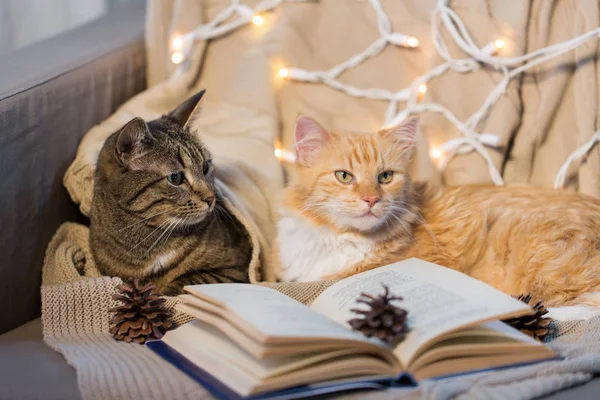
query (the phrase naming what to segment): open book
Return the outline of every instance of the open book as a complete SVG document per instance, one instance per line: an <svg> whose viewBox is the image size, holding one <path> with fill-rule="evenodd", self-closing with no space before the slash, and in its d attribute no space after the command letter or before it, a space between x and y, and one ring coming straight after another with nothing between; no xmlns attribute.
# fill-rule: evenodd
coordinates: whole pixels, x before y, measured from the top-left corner
<svg viewBox="0 0 600 400"><path fill-rule="evenodd" d="M150 348L198 381L218 398L289 398L359 388L378 388L410 384L422 379L435 378L555 358L555 353L537 341L498 320L532 313L529 306L479 281L456 271L417 259L410 259L347 278L329 287L309 307L267 287L243 284L219 284L188 286L177 308L198 319L167 333L162 340L147 343ZM393 348L381 341L351 330L346 321L357 316L349 310L361 307L354 302L362 292L378 294L383 292L382 283L388 286L391 293L405 298L395 303L407 310L410 331L405 340Z"/></svg>

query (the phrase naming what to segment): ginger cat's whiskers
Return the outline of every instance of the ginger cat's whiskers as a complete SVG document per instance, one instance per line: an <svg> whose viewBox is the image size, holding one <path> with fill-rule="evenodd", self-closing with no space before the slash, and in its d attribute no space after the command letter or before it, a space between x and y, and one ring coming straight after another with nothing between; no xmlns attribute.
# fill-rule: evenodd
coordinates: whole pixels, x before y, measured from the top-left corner
<svg viewBox="0 0 600 400"><path fill-rule="evenodd" d="M279 279L290 281L311 281L323 279L338 279L412 257L416 257L461 271L510 294L528 293L550 306L585 304L600 306L600 200L558 190L521 186L472 185L457 187L434 188L424 184L414 184L406 172L414 148L417 120L410 119L400 126L370 135L347 135L327 131L309 117L303 116L298 119L295 132L297 160L291 182L284 192L282 217L279 222L278 242L275 250L280 261ZM332 171L331 165L339 166L340 170Z"/></svg>
<svg viewBox="0 0 600 400"><path fill-rule="evenodd" d="M418 211L414 212L404 207L400 207L401 211L406 212L413 216L414 216L424 229L426 229L432 239L433 242L436 249L437 249L437 238L426 222L424 218L420 212ZM411 206L411 204L403 201L396 201L393 203L399 203L402 205Z"/></svg>

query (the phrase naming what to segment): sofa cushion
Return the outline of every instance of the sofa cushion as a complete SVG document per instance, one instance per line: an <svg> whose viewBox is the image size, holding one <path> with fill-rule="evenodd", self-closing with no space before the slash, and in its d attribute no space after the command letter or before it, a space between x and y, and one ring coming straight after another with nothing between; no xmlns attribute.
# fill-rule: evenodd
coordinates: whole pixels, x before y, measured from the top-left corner
<svg viewBox="0 0 600 400"><path fill-rule="evenodd" d="M0 399L23 399L32 400L41 399L45 400L52 399L59 399L68 400L81 398L77 383L75 371L65 360L61 355L53 350L43 342L42 327L41 321L39 318L0 336Z"/></svg>
<svg viewBox="0 0 600 400"><path fill-rule="evenodd" d="M81 221L76 206L71 202L61 182L66 168L73 159L83 133L115 111L121 104L145 87L144 8L143 4L118 9L95 21L32 46L0 57L0 170L3 174L0 185L0 304L8 304L0 319L0 333L4 333L38 316L40 312L40 291L41 269L46 246L57 228L65 221Z"/></svg>

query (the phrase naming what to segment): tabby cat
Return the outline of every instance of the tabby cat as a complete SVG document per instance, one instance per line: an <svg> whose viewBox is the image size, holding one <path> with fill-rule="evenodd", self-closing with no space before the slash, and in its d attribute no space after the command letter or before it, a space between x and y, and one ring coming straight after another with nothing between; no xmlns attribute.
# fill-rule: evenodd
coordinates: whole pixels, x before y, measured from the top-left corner
<svg viewBox="0 0 600 400"><path fill-rule="evenodd" d="M252 250L250 238L245 228L225 207L222 196L215 186L214 167L211 160L211 154L190 131L190 121L198 112L202 91L187 100L174 110L161 118L147 122L136 117L106 140L98 159L91 213L90 242L94 260L102 274L124 278L134 277L152 280L159 290L168 295L180 294L184 285L205 283L248 282L248 271Z"/></svg>
<svg viewBox="0 0 600 400"><path fill-rule="evenodd" d="M450 187L436 189L412 182L407 173L407 168L414 145L418 119L409 119L402 126L368 135L343 135L325 130L309 117L303 116L298 119L295 132L297 159L294 177L284 193L284 211L279 223L278 241L281 279L287 281L310 281L322 279L340 279L357 273L411 257L416 257L464 272L509 294L530 293L550 306L580 304L600 305L600 200L563 191L521 186L500 187L479 185Z"/></svg>

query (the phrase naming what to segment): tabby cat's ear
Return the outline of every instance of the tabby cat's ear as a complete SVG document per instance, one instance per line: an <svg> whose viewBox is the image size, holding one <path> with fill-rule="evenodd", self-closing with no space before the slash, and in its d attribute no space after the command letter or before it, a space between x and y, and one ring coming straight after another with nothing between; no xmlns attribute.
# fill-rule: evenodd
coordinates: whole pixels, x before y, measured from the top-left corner
<svg viewBox="0 0 600 400"><path fill-rule="evenodd" d="M125 163L127 159L141 143L142 140L147 133L147 126L145 122L142 118L134 118L122 128L118 135L115 147L116 154L121 163Z"/></svg>
<svg viewBox="0 0 600 400"><path fill-rule="evenodd" d="M395 127L387 129L382 130L378 133L385 137L391 137L395 141L402 147L406 149L412 149L416 142L416 135L418 127L419 120L419 116L414 116L409 118L399 125Z"/></svg>
<svg viewBox="0 0 600 400"><path fill-rule="evenodd" d="M307 164L314 155L320 150L323 145L331 136L331 134L319 125L315 120L310 117L303 115L297 119L295 127L295 145L297 153L297 161L300 163Z"/></svg>
<svg viewBox="0 0 600 400"><path fill-rule="evenodd" d="M199 103L205 92L205 89L192 96L186 100L175 109L167 115L183 128L187 127L189 123L192 119L199 111Z"/></svg>

